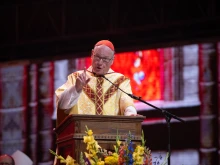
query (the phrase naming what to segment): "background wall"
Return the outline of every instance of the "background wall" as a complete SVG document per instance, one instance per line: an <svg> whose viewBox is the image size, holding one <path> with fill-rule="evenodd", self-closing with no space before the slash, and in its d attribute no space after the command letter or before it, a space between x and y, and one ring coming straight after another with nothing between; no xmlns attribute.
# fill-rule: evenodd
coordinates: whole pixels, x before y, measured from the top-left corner
<svg viewBox="0 0 220 165"><path fill-rule="evenodd" d="M170 124L171 130L171 164L178 164L192 165L201 164L214 164L218 162L218 108L217 100L218 94L217 83L218 49L218 44L214 43L198 44L167 48L160 48L162 63L163 73L161 73L162 80L162 95L161 99L153 100L147 100L151 104L167 111L186 122L183 123L172 117ZM5 153L10 154L14 153L16 150L20 150L27 154L34 162L34 164L53 164L53 156L49 153L49 149L55 150L56 145L56 135L52 132L56 125L56 114L54 90L66 81L67 75L83 66L83 60L79 60L73 58L28 65L24 64L5 66L1 67L1 107L0 116L1 120L0 130L1 128L0 150L1 154ZM135 104L139 114L146 116L146 120L142 124L146 139L146 145L152 150L154 162L160 158L164 158L168 148L168 126L164 115L159 111L143 103L137 103ZM145 87L143 90L148 91ZM143 65L147 65L144 61Z"/></svg>

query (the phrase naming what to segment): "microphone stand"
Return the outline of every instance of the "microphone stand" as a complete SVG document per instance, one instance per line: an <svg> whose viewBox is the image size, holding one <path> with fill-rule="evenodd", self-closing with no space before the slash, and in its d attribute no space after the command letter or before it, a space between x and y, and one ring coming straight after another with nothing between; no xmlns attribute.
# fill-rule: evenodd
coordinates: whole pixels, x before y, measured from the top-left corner
<svg viewBox="0 0 220 165"><path fill-rule="evenodd" d="M129 96L134 99L144 103L162 112L162 113L165 117L167 123L168 131L168 165L170 165L171 148L171 133L170 122L172 118L173 118L182 122L186 122L185 121L178 117L174 115L167 111L153 105L141 99L141 97L138 97L132 94L130 94L121 89L121 88L112 82L107 78L103 75L100 77L102 77L108 81L118 89L121 90L121 91Z"/></svg>

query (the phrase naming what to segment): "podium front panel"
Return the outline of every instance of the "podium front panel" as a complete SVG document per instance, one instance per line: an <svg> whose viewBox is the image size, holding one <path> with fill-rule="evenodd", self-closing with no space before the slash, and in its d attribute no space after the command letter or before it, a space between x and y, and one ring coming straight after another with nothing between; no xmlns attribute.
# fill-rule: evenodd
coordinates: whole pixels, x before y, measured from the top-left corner
<svg viewBox="0 0 220 165"><path fill-rule="evenodd" d="M132 135L132 140L134 144L140 144L141 142L142 125L141 124L145 117L143 116L135 116L137 117L129 116L123 116L91 115L70 115L54 130L57 134L57 140L58 154L66 158L67 155L69 155L79 162L80 154L86 152L86 145L83 141L83 138L86 134L86 126L93 131L94 138L103 149L109 150L113 151L113 147L116 143L116 137L118 132L121 141L124 141L129 133L129 131Z"/></svg>

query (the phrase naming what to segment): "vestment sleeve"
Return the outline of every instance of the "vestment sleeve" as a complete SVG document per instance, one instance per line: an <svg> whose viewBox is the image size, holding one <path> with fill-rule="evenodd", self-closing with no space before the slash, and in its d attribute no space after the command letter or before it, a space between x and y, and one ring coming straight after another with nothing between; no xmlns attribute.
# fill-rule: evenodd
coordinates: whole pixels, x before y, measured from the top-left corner
<svg viewBox="0 0 220 165"><path fill-rule="evenodd" d="M56 103L57 109L61 109L65 110L65 113L69 113L69 109L71 109L77 102L79 98L80 94L80 93L77 92L75 86L75 77L69 74L68 79L65 84L64 84L55 91L56 97Z"/></svg>
<svg viewBox="0 0 220 165"><path fill-rule="evenodd" d="M136 107L130 106L126 108L124 114L125 116L136 115L137 114L137 110L134 108Z"/></svg>

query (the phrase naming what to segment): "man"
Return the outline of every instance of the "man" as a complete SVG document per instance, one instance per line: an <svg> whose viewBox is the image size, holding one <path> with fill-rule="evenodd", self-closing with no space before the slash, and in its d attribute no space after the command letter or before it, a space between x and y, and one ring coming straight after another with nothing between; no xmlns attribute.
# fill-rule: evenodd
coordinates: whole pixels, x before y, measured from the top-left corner
<svg viewBox="0 0 220 165"><path fill-rule="evenodd" d="M3 154L5 155L0 155L0 165L15 165L15 163L13 157L9 156L11 155Z"/></svg>
<svg viewBox="0 0 220 165"><path fill-rule="evenodd" d="M73 73L68 76L68 79L65 84L64 84L55 91L57 97L56 102L57 107L58 111L57 114L58 114L57 118L59 121L59 116L61 109L67 114L82 114L105 115L115 115L136 116L137 112L134 106L133 99L123 92L122 90L127 93L131 94L132 92L130 84L130 80L123 75L115 72L110 68L113 63L115 54L114 45L108 40L101 40L95 44L94 48L91 53L92 65L87 69L81 70ZM119 87L120 89L116 88Z"/></svg>

